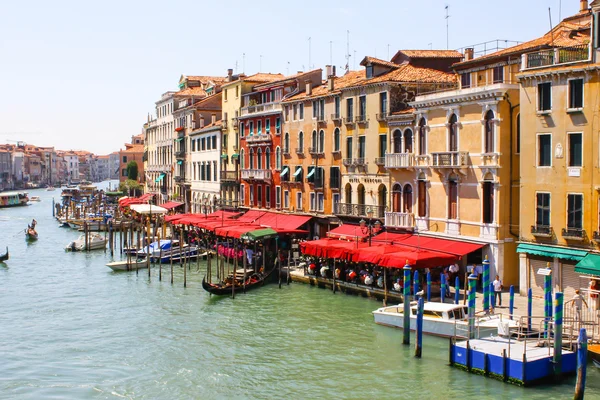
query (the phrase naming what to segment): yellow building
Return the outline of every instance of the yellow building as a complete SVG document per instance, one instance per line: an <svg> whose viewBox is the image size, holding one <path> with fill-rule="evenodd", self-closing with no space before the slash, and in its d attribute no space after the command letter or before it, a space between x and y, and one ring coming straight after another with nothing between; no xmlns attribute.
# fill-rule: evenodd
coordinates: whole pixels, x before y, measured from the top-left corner
<svg viewBox="0 0 600 400"><path fill-rule="evenodd" d="M598 62L599 26L594 26L594 21L599 21L600 1L592 2L590 10L586 1L582 1L580 13L562 20L551 32L527 44L531 52L522 56L520 78L521 88L521 174L520 241L519 248L521 289L531 288L535 295L543 295L543 276L537 272L550 262L554 288L564 292L567 298L572 297L575 289L589 285L586 273L600 275L598 252L600 239L599 220L600 189L598 123L600 66ZM583 262L593 266L591 270L575 266L584 258L593 262Z"/></svg>
<svg viewBox="0 0 600 400"><path fill-rule="evenodd" d="M498 273L506 285L518 284L519 268L515 251L518 234L518 187L519 157L516 150L518 137L519 86L516 77L519 67L519 49L511 48L474 58L474 49L465 49L464 61L453 66L460 83L459 89L418 96L411 104L414 108L415 125L404 130L395 130L392 134L394 145L408 133L414 143L414 147L392 145L394 152L387 156L388 167L392 172L392 196L393 212L388 215L398 223L411 223L413 219L417 231L426 236L441 237L481 244L483 250L466 254L462 261L463 266L481 263L486 256L490 262L492 277ZM407 196L407 188L411 191Z"/></svg>
<svg viewBox="0 0 600 400"><path fill-rule="evenodd" d="M238 119L242 105L242 96L251 92L254 85L271 82L275 80L283 78L282 74L259 73L248 76L243 74L237 75L233 75L230 69L228 76L228 82L222 86L222 142L223 154L221 157L220 177L221 187L221 204L223 208L230 209L237 209L240 205L240 179L239 156L240 146L239 123Z"/></svg>

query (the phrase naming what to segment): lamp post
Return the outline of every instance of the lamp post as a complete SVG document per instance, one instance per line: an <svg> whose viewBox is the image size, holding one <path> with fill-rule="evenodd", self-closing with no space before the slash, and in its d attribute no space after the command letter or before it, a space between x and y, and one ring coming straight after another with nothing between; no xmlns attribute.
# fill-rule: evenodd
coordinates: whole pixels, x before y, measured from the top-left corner
<svg viewBox="0 0 600 400"><path fill-rule="evenodd" d="M381 224L379 220L376 220L373 224L372 222L373 212L371 208L367 208L367 212L368 222L363 219L359 222L361 230L363 234L368 234L369 240L368 238L369 247L371 246L372 238L373 233L378 233L381 229Z"/></svg>

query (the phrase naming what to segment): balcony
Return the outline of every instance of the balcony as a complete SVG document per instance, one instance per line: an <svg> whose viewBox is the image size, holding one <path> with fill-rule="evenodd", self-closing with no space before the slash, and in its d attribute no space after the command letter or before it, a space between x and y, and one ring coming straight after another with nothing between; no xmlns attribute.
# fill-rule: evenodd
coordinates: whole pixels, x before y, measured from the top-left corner
<svg viewBox="0 0 600 400"><path fill-rule="evenodd" d="M179 175L174 177L174 181L177 183L183 183L185 182L185 178L186 177L182 176Z"/></svg>
<svg viewBox="0 0 600 400"><path fill-rule="evenodd" d="M237 182L238 180L238 172L234 170L235 171L220 171L220 180L222 181Z"/></svg>
<svg viewBox="0 0 600 400"><path fill-rule="evenodd" d="M248 106L241 109L241 116L255 115L262 114L266 114L280 112L282 111L282 107L280 103L270 102L272 103L268 103Z"/></svg>
<svg viewBox="0 0 600 400"><path fill-rule="evenodd" d="M295 151L296 154L303 154L304 152L303 148L296 148Z"/></svg>
<svg viewBox="0 0 600 400"><path fill-rule="evenodd" d="M553 230L551 226L543 225L535 225L531 226L531 233L534 237L547 238L551 238L553 235Z"/></svg>
<svg viewBox="0 0 600 400"><path fill-rule="evenodd" d="M354 123L354 118L352 117L345 117L344 120L344 124L349 125Z"/></svg>
<svg viewBox="0 0 600 400"><path fill-rule="evenodd" d="M221 123L222 125L222 130L224 130L224 131L228 129L228 123L227 119L223 119Z"/></svg>
<svg viewBox="0 0 600 400"><path fill-rule="evenodd" d="M453 151L451 152L439 152L431 153L432 161L432 167L437 168L462 168L467 166L468 160L468 153L464 151Z"/></svg>
<svg viewBox="0 0 600 400"><path fill-rule="evenodd" d="M368 213L372 211L374 218L384 219L385 215L386 207L373 205L356 204L346 203L334 203L334 214L340 216L364 217L368 218Z"/></svg>
<svg viewBox="0 0 600 400"><path fill-rule="evenodd" d="M309 154L314 157L320 157L324 156L324 152L323 151L319 149L314 147L310 147L309 150Z"/></svg>
<svg viewBox="0 0 600 400"><path fill-rule="evenodd" d="M487 167L498 167L499 165L499 158L500 154L498 153L483 153L481 156L481 160L482 166Z"/></svg>
<svg viewBox="0 0 600 400"><path fill-rule="evenodd" d="M272 174L271 170L265 169L244 169L242 170L241 171L241 178L245 180L271 180L272 178Z"/></svg>
<svg viewBox="0 0 600 400"><path fill-rule="evenodd" d="M353 165L353 159L351 158L346 158L342 160L343 164L343 165L348 167L349 166Z"/></svg>
<svg viewBox="0 0 600 400"><path fill-rule="evenodd" d="M385 226L389 228L397 228L412 229L414 226L414 213L390 212L385 212Z"/></svg>
<svg viewBox="0 0 600 400"><path fill-rule="evenodd" d="M331 120L335 122L338 122L342 120L340 119L342 119L340 114L338 113L335 113L331 114Z"/></svg>
<svg viewBox="0 0 600 400"><path fill-rule="evenodd" d="M600 243L600 231L594 231L593 234L592 240L595 242Z"/></svg>
<svg viewBox="0 0 600 400"><path fill-rule="evenodd" d="M380 113L376 114L376 117L379 122L383 122L387 121L388 115L387 111L382 113Z"/></svg>
<svg viewBox="0 0 600 400"><path fill-rule="evenodd" d="M413 153L392 153L385 155L385 168L391 169L412 168L414 165L415 158Z"/></svg>
<svg viewBox="0 0 600 400"><path fill-rule="evenodd" d="M416 155L415 154L414 159L415 166L420 167L428 167L431 165L430 160L430 156L428 155Z"/></svg>
<svg viewBox="0 0 600 400"><path fill-rule="evenodd" d="M355 122L359 124L364 124L368 121L367 120L365 115L357 115L356 118Z"/></svg>
<svg viewBox="0 0 600 400"><path fill-rule="evenodd" d="M234 117L233 119L232 117L232 121L233 129L236 131L240 130L239 129L239 119L238 117Z"/></svg>
<svg viewBox="0 0 600 400"><path fill-rule="evenodd" d="M563 228L561 232L562 237L566 240L577 241L584 241L586 237L586 233L584 229L578 228Z"/></svg>
<svg viewBox="0 0 600 400"><path fill-rule="evenodd" d="M385 164L385 157L376 157L374 161L377 166L384 166Z"/></svg>
<svg viewBox="0 0 600 400"><path fill-rule="evenodd" d="M539 68L543 68L556 65L573 63L590 60L589 45L587 44L543 50L527 54L523 54L521 62L522 66L522 70Z"/></svg>
<svg viewBox="0 0 600 400"><path fill-rule="evenodd" d="M366 159L364 158L357 158L353 159L353 164L357 166L362 166L366 165Z"/></svg>
<svg viewBox="0 0 600 400"><path fill-rule="evenodd" d="M257 145L261 143L265 143L273 141L272 140L272 135L270 134L256 134L258 135L254 135L246 136L246 142L247 142L249 146Z"/></svg>
<svg viewBox="0 0 600 400"><path fill-rule="evenodd" d="M319 115L316 117L316 121L318 125L326 125L327 121L326 122L325 116Z"/></svg>

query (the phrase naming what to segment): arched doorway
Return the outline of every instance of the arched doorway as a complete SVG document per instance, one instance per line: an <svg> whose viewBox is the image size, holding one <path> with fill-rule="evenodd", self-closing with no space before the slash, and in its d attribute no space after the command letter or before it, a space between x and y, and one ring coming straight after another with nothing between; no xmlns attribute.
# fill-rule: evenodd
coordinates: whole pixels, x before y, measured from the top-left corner
<svg viewBox="0 0 600 400"><path fill-rule="evenodd" d="M365 188L363 184L360 184L357 189L357 204L362 205L366 204L365 203Z"/></svg>
<svg viewBox="0 0 600 400"><path fill-rule="evenodd" d="M393 138L394 142L393 151L395 153L401 153L402 151L402 134L400 130L396 129L393 133Z"/></svg>
<svg viewBox="0 0 600 400"><path fill-rule="evenodd" d="M350 183L348 183L345 185L344 194L344 202L347 204L351 204L352 202L352 187Z"/></svg>
<svg viewBox="0 0 600 400"><path fill-rule="evenodd" d="M383 218L385 215L385 211L387 207L387 188L384 184L380 184L378 188L378 198L379 210L376 214L378 218Z"/></svg>
<svg viewBox="0 0 600 400"><path fill-rule="evenodd" d="M395 212L402 212L402 186L398 183L397 183L393 185L392 192L392 211Z"/></svg>
<svg viewBox="0 0 600 400"><path fill-rule="evenodd" d="M404 212L408 213L412 213L413 205L413 190L411 185L410 184L406 184L403 189L403 204Z"/></svg>

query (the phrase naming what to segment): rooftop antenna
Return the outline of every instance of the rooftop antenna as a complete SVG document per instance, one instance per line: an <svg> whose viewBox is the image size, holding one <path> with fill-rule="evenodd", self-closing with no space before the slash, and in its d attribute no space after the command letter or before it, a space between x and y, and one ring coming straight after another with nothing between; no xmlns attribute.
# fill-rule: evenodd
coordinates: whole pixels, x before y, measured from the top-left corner
<svg viewBox="0 0 600 400"><path fill-rule="evenodd" d="M429 49L432 50L432 43L430 43L432 42L428 43Z"/></svg>
<svg viewBox="0 0 600 400"><path fill-rule="evenodd" d="M449 17L450 19L449 10L449 5L446 5L445 7L446 15L445 17L446 21L446 25L447 43L447 51L449 48Z"/></svg>
<svg viewBox="0 0 600 400"><path fill-rule="evenodd" d="M390 58L390 44L388 44L387 47L387 60L391 59Z"/></svg>
<svg viewBox="0 0 600 400"><path fill-rule="evenodd" d="M311 67L311 37L309 37L308 40L308 68L310 71Z"/></svg>
<svg viewBox="0 0 600 400"><path fill-rule="evenodd" d="M286 70L286 75L290 76L289 75L289 73L290 63L288 60Z"/></svg>
<svg viewBox="0 0 600 400"><path fill-rule="evenodd" d="M553 27L552 23L551 14L551 9L549 6L548 10L549 18L550 27L551 39L551 44L553 48L554 46Z"/></svg>
<svg viewBox="0 0 600 400"><path fill-rule="evenodd" d="M262 57L264 56L260 55L259 58L259 72L262 72Z"/></svg>
<svg viewBox="0 0 600 400"><path fill-rule="evenodd" d="M238 62L236 59L235 64L235 71L237 75L238 72Z"/></svg>
<svg viewBox="0 0 600 400"><path fill-rule="evenodd" d="M356 50L354 50L354 56L353 65L353 69L356 70Z"/></svg>
<svg viewBox="0 0 600 400"><path fill-rule="evenodd" d="M332 56L332 43L334 42L330 41L330 65L333 65Z"/></svg>
<svg viewBox="0 0 600 400"><path fill-rule="evenodd" d="M346 62L345 69L347 74L349 71L350 65L349 67L350 56L351 58L349 47L349 36L350 32L351 31L347 30L347 45L346 58Z"/></svg>
<svg viewBox="0 0 600 400"><path fill-rule="evenodd" d="M243 59L242 72L245 73L245 53L243 53Z"/></svg>

